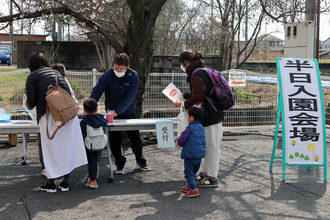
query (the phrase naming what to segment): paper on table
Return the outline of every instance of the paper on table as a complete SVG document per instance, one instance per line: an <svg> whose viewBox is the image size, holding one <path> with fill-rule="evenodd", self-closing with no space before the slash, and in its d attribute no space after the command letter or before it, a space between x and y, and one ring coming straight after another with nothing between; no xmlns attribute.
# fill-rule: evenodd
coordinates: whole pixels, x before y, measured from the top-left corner
<svg viewBox="0 0 330 220"><path fill-rule="evenodd" d="M36 113L35 108L31 110L28 109L25 104L27 98L25 93L24 95L23 93L23 106L24 108L31 118L33 122L33 124L37 124L36 117Z"/></svg>
<svg viewBox="0 0 330 220"><path fill-rule="evenodd" d="M163 93L172 101L174 102L179 101L181 102L185 100L183 99L181 91L172 83L171 83L161 92Z"/></svg>

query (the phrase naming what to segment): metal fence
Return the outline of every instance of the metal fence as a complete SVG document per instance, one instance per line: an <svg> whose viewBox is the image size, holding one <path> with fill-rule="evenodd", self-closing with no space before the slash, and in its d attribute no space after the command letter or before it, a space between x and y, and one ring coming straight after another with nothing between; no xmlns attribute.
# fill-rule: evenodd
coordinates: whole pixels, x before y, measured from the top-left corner
<svg viewBox="0 0 330 220"><path fill-rule="evenodd" d="M223 124L226 130L257 131L260 129L270 131L274 130L276 119L277 95L277 75L259 74L251 72L246 72L247 76L247 82L245 87L236 87L232 89L236 100L236 105L231 109L226 111L226 119ZM151 73L148 79L144 96L142 117L148 118L151 117L157 118L170 117L176 117L179 112L178 108L175 108L173 104L166 96L162 94L162 90L171 82L179 88L183 92L191 91L186 81L187 75L184 73ZM228 80L229 71L224 71L223 74Z"/></svg>
<svg viewBox="0 0 330 220"><path fill-rule="evenodd" d="M277 106L277 75L269 74L263 74L245 71L247 76L247 82L245 87L234 87L233 90L236 101L236 105L230 110L226 110L226 119L223 124L226 131L261 132L273 133L275 129ZM162 90L171 82L179 88L182 92L186 92L190 90L187 82L185 73L150 73L145 89L143 105L143 112L140 118L157 118L176 117L179 113L179 109L174 107L173 103L162 93ZM21 115L18 113L12 113L12 109L13 110L23 109L22 102L22 96L25 92L25 82L29 72L27 69L11 72L0 72L0 107L11 113L14 118ZM84 101L91 93L93 87L102 73L94 72L84 72L66 71L67 78L71 85L79 102L80 107L82 113L82 105ZM330 77L321 77L324 85L323 90L327 125L330 124L330 89L327 85L330 81ZM104 112L104 94L99 101L99 109ZM223 71L224 76L227 77L230 71ZM239 70L230 70L234 72Z"/></svg>

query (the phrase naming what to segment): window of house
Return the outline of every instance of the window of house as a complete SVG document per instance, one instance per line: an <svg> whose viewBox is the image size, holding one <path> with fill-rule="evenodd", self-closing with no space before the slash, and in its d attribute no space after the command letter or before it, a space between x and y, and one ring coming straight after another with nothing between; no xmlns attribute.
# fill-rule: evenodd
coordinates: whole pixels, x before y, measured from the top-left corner
<svg viewBox="0 0 330 220"><path fill-rule="evenodd" d="M296 37L297 35L297 26L294 26L293 29L293 36Z"/></svg>
<svg viewBox="0 0 330 220"><path fill-rule="evenodd" d="M269 41L269 46L275 46L275 42L273 41Z"/></svg>
<svg viewBox="0 0 330 220"><path fill-rule="evenodd" d="M291 27L289 25L287 28L287 32L286 34L289 38L291 35Z"/></svg>

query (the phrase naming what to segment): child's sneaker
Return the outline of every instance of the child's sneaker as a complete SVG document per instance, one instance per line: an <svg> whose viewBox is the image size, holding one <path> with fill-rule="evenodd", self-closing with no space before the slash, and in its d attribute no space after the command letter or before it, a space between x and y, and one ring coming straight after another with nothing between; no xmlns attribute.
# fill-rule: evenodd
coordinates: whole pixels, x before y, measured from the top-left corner
<svg viewBox="0 0 330 220"><path fill-rule="evenodd" d="M185 186L181 188L181 191L186 193L190 191L190 187L189 189L188 185L185 185Z"/></svg>
<svg viewBox="0 0 330 220"><path fill-rule="evenodd" d="M195 184L198 185L196 186L207 188L213 188L211 187L215 188L218 187L218 183L219 184L217 179L213 180L209 177L207 178L206 178Z"/></svg>
<svg viewBox="0 0 330 220"><path fill-rule="evenodd" d="M57 192L56 186L55 184L51 184L51 185L47 183L46 184L41 186L40 189L42 191L48 192L49 193L53 193Z"/></svg>
<svg viewBox="0 0 330 220"><path fill-rule="evenodd" d="M93 182L90 182L90 186L88 186L92 189L97 189L98 188L98 184Z"/></svg>
<svg viewBox="0 0 330 220"><path fill-rule="evenodd" d="M199 195L199 191L197 188L194 190L189 189L189 190L186 194L187 197L194 197Z"/></svg>
<svg viewBox="0 0 330 220"><path fill-rule="evenodd" d="M62 192L70 191L69 190L69 183L67 183L61 182L58 187L60 188Z"/></svg>

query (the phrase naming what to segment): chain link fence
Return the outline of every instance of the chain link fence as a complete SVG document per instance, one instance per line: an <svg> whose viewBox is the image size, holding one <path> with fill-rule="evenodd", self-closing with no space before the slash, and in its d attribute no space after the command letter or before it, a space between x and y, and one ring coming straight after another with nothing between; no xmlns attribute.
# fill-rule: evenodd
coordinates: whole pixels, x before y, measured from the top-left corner
<svg viewBox="0 0 330 220"><path fill-rule="evenodd" d="M242 87L232 87L236 101L235 106L231 109L226 111L226 119L223 123L225 131L241 132L274 133L276 120L277 106L277 75L273 74L264 74L241 70L231 70L222 72L227 80L230 72L246 72L246 86ZM171 118L176 117L179 113L179 109L174 107L173 103L161 92L171 82L179 88L183 92L188 92L190 89L186 79L186 73L150 73L145 89L143 105L143 110L141 118ZM28 68L13 72L0 72L0 108L6 109L6 112L12 113L12 119L27 119L27 116L20 113L13 113L12 110L19 110L23 109L22 100L22 96L25 92L25 82L29 72ZM85 99L89 97L93 87L97 82L102 73L89 71L80 72L76 71L67 71L66 76L73 89L80 106L80 115L83 111L82 105ZM330 77L322 76L322 81L327 129L330 125ZM99 101L99 110L104 113L104 94Z"/></svg>

